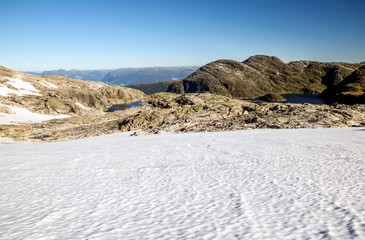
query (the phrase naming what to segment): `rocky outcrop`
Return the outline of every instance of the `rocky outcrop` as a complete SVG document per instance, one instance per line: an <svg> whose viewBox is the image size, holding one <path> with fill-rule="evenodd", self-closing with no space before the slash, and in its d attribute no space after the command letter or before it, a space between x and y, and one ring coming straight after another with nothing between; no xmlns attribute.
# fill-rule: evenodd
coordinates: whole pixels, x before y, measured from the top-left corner
<svg viewBox="0 0 365 240"><path fill-rule="evenodd" d="M320 96L321 97L326 100L326 102L333 104L336 103L341 103L354 104L356 103L365 104L365 65L364 65L345 78L344 80L337 83L332 86L324 91Z"/></svg>
<svg viewBox="0 0 365 240"><path fill-rule="evenodd" d="M106 112L85 111L83 115L74 115L70 118L56 119L39 123L29 123L21 125L6 125L0 126L0 137L12 138L16 141L61 141L96 136L124 131L132 131L133 135L150 134L174 132L221 131L266 128L307 128L350 127L365 126L365 105L345 105L339 104L334 106L328 105L292 104L256 102L231 98L224 96L206 93L200 94L189 94L159 93L148 96L142 106L128 109L124 111Z"/></svg>
<svg viewBox="0 0 365 240"><path fill-rule="evenodd" d="M239 62L231 60L220 60L207 64L183 80L170 85L168 91L178 93L197 93L208 92L221 95L242 98L256 98L269 93L304 93L319 94L324 90L332 87L340 83L363 64L337 63L325 63L306 61L297 61L286 64L276 57L258 55L249 58L243 62Z"/></svg>
<svg viewBox="0 0 365 240"><path fill-rule="evenodd" d="M79 115L91 110L96 111L104 111L111 106L115 104L120 104L127 103L143 99L145 95L141 92L137 90L114 85L110 86L101 82L86 81L58 76L40 76L23 73L0 67L0 103L11 106L25 108L35 113L48 114L64 114Z"/></svg>
<svg viewBox="0 0 365 240"><path fill-rule="evenodd" d="M189 94L181 95L165 93L158 93L160 94L151 95L149 101L155 108L142 111L128 117L119 122L118 128L123 131L133 131L138 130L134 135L145 134L149 134L169 132L221 131L247 129L266 128L319 128L357 126L365 126L365 105L359 105L350 106L344 105L338 105L334 106L326 105L296 104L291 104L255 102L235 99L223 96L215 95L206 93L202 94Z"/></svg>

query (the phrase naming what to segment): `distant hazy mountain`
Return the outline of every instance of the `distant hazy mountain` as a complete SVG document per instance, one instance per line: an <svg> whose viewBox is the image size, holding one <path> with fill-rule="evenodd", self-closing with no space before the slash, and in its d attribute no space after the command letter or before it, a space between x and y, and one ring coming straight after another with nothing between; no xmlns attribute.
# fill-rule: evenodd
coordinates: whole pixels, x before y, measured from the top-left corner
<svg viewBox="0 0 365 240"><path fill-rule="evenodd" d="M86 80L97 81L101 81L105 75L111 71L112 70L78 70L76 69L70 70L58 69L60 70L55 70L39 72L25 72L30 74L39 75L59 75L64 76L69 78Z"/></svg>
<svg viewBox="0 0 365 240"><path fill-rule="evenodd" d="M113 84L123 86L132 84L147 83L156 82L166 80L179 80L183 79L188 76L199 68L198 66L183 66L181 67L159 67L137 68L122 68L114 70L66 70L61 69L57 70L38 72L25 72L30 74L39 75L60 75L65 77L85 80L100 81L104 82L108 84Z"/></svg>
<svg viewBox="0 0 365 240"><path fill-rule="evenodd" d="M182 67L160 67L138 68L121 68L110 72L101 80L108 84L114 84L122 86L134 84L156 82L164 80L175 80L184 79L192 73L196 71L200 67L194 66L186 66Z"/></svg>

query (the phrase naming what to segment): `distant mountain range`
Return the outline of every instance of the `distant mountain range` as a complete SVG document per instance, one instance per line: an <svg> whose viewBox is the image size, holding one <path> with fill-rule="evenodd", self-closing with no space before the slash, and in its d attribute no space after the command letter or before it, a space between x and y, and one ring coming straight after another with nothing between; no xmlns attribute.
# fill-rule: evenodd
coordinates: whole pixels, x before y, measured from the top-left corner
<svg viewBox="0 0 365 240"><path fill-rule="evenodd" d="M107 84L111 84L122 85L120 86L135 84L156 82L164 80L177 80L184 79L199 68L198 66L185 66L181 67L160 67L138 68L121 68L110 72L101 80Z"/></svg>
<svg viewBox="0 0 365 240"><path fill-rule="evenodd" d="M195 71L200 67L196 66L183 66L181 67L159 67L137 68L122 68L114 70L66 70L61 69L57 70L38 72L25 72L30 74L39 75L57 75L64 76L70 78L86 80L97 81L101 81L108 84L113 84L123 86L127 85L145 83L149 83L161 81L166 80L180 80L185 78Z"/></svg>
<svg viewBox="0 0 365 240"><path fill-rule="evenodd" d="M35 75L46 75L48 76L53 75L57 75L64 76L69 78L85 80L98 81L102 81L102 80L111 70L79 70L75 69L69 70L60 69L58 70L54 70L39 72L25 72L27 73Z"/></svg>

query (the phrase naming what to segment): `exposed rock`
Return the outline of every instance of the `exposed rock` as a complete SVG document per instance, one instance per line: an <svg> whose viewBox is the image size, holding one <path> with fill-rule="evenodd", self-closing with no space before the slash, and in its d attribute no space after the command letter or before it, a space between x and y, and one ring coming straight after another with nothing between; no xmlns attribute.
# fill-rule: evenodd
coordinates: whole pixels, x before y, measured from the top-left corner
<svg viewBox="0 0 365 240"><path fill-rule="evenodd" d="M23 73L0 67L0 87L13 90L12 92L8 90L9 94L0 94L0 103L11 106L25 108L33 112L45 114L83 114L89 107L89 110L104 111L115 104L123 104L143 99L145 95L141 92L137 90L114 85L110 86L101 82L86 81L58 76L40 76ZM22 85L30 86L36 90L35 94L22 94ZM18 89L11 85L11 78L21 83Z"/></svg>
<svg viewBox="0 0 365 240"><path fill-rule="evenodd" d="M85 111L83 115L75 115L70 118L52 120L40 123L8 126L1 126L0 137L12 138L17 141L62 141L114 133L121 131L136 131L135 136L147 134L157 134L171 132L221 131L263 128L289 128L348 127L365 126L365 105L322 105L256 102L235 99L223 96L205 93L201 94L187 94L183 95L170 93L158 93L148 97L148 103L154 106L152 110L148 104L143 104L139 107L130 108L124 111L104 112Z"/></svg>
<svg viewBox="0 0 365 240"><path fill-rule="evenodd" d="M355 104L356 103L365 104L365 65L355 71L347 77L342 81L327 89L320 95L327 102L332 104L337 103Z"/></svg>
<svg viewBox="0 0 365 240"><path fill-rule="evenodd" d="M131 115L119 123L119 129L123 131L129 131L140 130L136 135L147 134L152 134L166 132L218 131L263 128L306 128L360 126L365 122L365 105L359 105L350 106L344 105L331 106L327 105L295 104L290 104L255 102L234 99L222 96L209 94L192 94L180 95L163 93L152 95L150 101L156 108L152 110L142 111L135 115ZM187 101L180 102L181 97L190 99ZM175 103L171 105L165 104L168 102Z"/></svg>
<svg viewBox="0 0 365 240"><path fill-rule="evenodd" d="M44 141L67 140L110 133L117 130L117 125L116 121L120 119L120 113L114 113L106 114L104 111L116 104L124 104L139 100L143 100L145 96L143 93L137 90L118 86L108 86L106 83L86 81L58 76L37 76L23 73L0 67L0 119L5 114L14 114L8 106L26 109L34 113L53 115L65 114L73 116L68 118L46 121L39 123L23 123L20 125L0 125L0 137L14 138L17 141ZM123 112L122 116L127 116L129 112L135 111L133 110Z"/></svg>
<svg viewBox="0 0 365 240"><path fill-rule="evenodd" d="M266 128L304 128L365 126L365 105L355 105L351 106L339 104L333 106L325 105L269 103L242 100L220 95L205 93L182 94L168 93L160 93L147 96L136 90L94 82L88 82L56 76L35 76L16 72L0 67L0 83L3 91L17 91L21 89L9 83L9 78L16 78L34 86L37 91L35 95L17 95L12 93L7 96L0 96L0 113L11 113L9 108L3 105L26 108L34 112L46 114L69 114L73 117L67 118L50 120L39 123L25 123L21 125L0 125L0 137L12 138L16 141L61 141L96 136L124 131L136 131L135 135L152 134L172 132L221 131L245 129ZM124 111L105 112L106 108L114 104L130 102L138 100L148 101L139 107L130 108ZM361 86L363 80L361 69L339 83L346 81L348 85L354 82ZM240 63L234 68L251 68ZM154 105L153 110L148 104ZM361 79L355 81L350 79Z"/></svg>

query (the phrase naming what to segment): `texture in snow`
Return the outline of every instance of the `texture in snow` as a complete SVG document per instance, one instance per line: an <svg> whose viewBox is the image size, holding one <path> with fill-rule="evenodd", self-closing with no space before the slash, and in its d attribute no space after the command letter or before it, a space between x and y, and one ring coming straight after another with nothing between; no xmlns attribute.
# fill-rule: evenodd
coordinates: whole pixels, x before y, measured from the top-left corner
<svg viewBox="0 0 365 240"><path fill-rule="evenodd" d="M61 115L55 116L39 114L31 112L27 109L14 107L2 104L0 104L1 105L11 109L15 114L0 113L0 124L7 125L11 125L22 122L40 122L48 120L71 117L69 116L71 115Z"/></svg>
<svg viewBox="0 0 365 240"><path fill-rule="evenodd" d="M0 95L3 96L9 96L9 94L14 94L19 96L28 95L34 95L41 96L41 94L39 94L39 90L34 87L31 83L23 81L24 80L13 78L7 78L7 84L11 85L11 86L16 89L12 89L3 84L0 83Z"/></svg>
<svg viewBox="0 0 365 240"><path fill-rule="evenodd" d="M49 88L53 88L57 89L59 87L55 85L55 84L47 82L48 81L40 81L39 83L44 86Z"/></svg>
<svg viewBox="0 0 365 240"><path fill-rule="evenodd" d="M129 137L127 133L59 143L31 143L0 145L0 239L353 239L365 239L365 190L364 173L365 163L365 128L339 129L257 130L211 133L172 134Z"/></svg>

